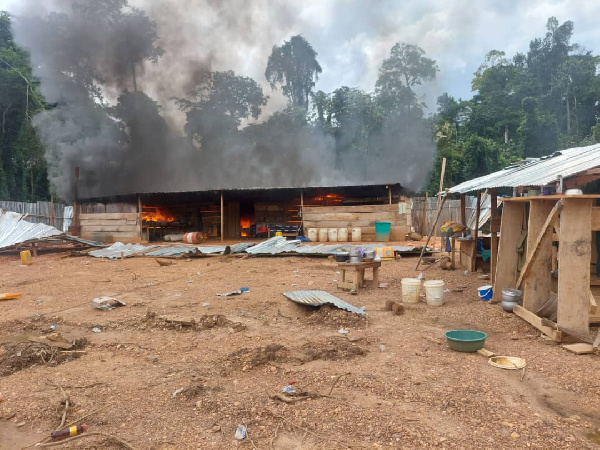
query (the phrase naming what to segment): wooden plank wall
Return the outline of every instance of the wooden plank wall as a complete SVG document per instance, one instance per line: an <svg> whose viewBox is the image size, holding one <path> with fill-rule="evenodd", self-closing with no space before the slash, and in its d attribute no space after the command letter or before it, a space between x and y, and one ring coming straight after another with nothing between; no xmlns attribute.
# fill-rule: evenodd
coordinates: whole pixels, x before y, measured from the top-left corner
<svg viewBox="0 0 600 450"><path fill-rule="evenodd" d="M371 241L375 239L375 221L391 222L391 233L390 240L395 241L405 240L405 234L410 232L412 220L410 206L406 203L395 203L397 204L344 206L305 206L303 212L304 234L308 234L307 228L347 228L350 236L352 228L361 227L362 240Z"/></svg>
<svg viewBox="0 0 600 450"><path fill-rule="evenodd" d="M425 197L414 197L411 199L412 225L416 231L424 235L430 232L437 213L437 197L432 197L427 199L426 214L426 220L423 224L423 211L425 204ZM444 204L438 222L438 231L440 226L443 222L452 221L461 222L461 215L460 200L452 200L448 199ZM476 197L472 196L466 196L466 218L470 218L476 208Z"/></svg>
<svg viewBox="0 0 600 450"><path fill-rule="evenodd" d="M20 202L4 201L0 201L0 209L15 212L21 214L27 214L27 216L24 220L34 223L42 223L53 226L62 231L63 229L63 223L65 218L64 211L66 205L58 203L44 202L39 201L35 203Z"/></svg>
<svg viewBox="0 0 600 450"><path fill-rule="evenodd" d="M139 221L139 214L137 213L102 213L80 214L81 236L84 239L95 240L103 242L121 242L125 243L140 242L141 238L141 224Z"/></svg>

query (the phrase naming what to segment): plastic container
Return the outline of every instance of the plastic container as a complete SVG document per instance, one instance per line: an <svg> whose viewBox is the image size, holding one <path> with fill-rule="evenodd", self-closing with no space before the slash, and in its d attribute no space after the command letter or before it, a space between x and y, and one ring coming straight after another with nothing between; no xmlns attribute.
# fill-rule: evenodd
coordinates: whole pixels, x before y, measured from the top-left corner
<svg viewBox="0 0 600 450"><path fill-rule="evenodd" d="M362 239L362 229L360 228L352 228L352 234L351 239L352 237L352 242L360 242Z"/></svg>
<svg viewBox="0 0 600 450"><path fill-rule="evenodd" d="M485 285L487 286L482 286L478 288L478 292L479 296L482 300L487 301L491 300L493 296L493 289L491 285Z"/></svg>
<svg viewBox="0 0 600 450"><path fill-rule="evenodd" d="M444 294L445 284L443 280L428 280L423 283L424 289L425 287L427 306L442 306L444 303Z"/></svg>
<svg viewBox="0 0 600 450"><path fill-rule="evenodd" d="M29 250L24 250L26 251L21 251L20 254L21 261L23 265L30 265L33 263L31 253Z"/></svg>
<svg viewBox="0 0 600 450"><path fill-rule="evenodd" d="M51 438L55 440L63 439L69 437L75 436L81 434L87 430L87 425L84 424L79 426L73 426L65 428L61 430L55 431L51 433Z"/></svg>
<svg viewBox="0 0 600 450"><path fill-rule="evenodd" d="M337 241L340 242L347 242L348 240L348 228L339 228L337 232Z"/></svg>
<svg viewBox="0 0 600 450"><path fill-rule="evenodd" d="M331 242L337 242L338 238L338 229L336 228L329 228L328 231L328 240Z"/></svg>
<svg viewBox="0 0 600 450"><path fill-rule="evenodd" d="M328 240L328 229L326 228L319 228L318 231L318 241L321 242L327 242Z"/></svg>
<svg viewBox="0 0 600 450"><path fill-rule="evenodd" d="M377 242L384 242L389 241L391 228L391 222L375 222L375 237Z"/></svg>
<svg viewBox="0 0 600 450"><path fill-rule="evenodd" d="M419 301L420 290L421 284L421 280L414 278L404 278L401 280L402 290L402 303L418 303Z"/></svg>
<svg viewBox="0 0 600 450"><path fill-rule="evenodd" d="M380 257L381 260L393 260L395 257L394 252L394 248L392 247L377 247L379 248L375 248L375 250L376 256Z"/></svg>
<svg viewBox="0 0 600 450"><path fill-rule="evenodd" d="M475 352L484 347L487 334L483 332L472 330L452 330L445 333L445 334L449 347L453 350L461 352Z"/></svg>
<svg viewBox="0 0 600 450"><path fill-rule="evenodd" d="M315 242L319 241L318 240L318 235L317 228L308 228L307 231L307 237L310 241Z"/></svg>

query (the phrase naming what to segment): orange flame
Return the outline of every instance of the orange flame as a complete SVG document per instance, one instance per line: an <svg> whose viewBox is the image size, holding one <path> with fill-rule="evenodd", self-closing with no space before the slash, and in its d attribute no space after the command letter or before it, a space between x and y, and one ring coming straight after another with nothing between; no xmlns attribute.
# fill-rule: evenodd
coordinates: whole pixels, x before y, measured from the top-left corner
<svg viewBox="0 0 600 450"><path fill-rule="evenodd" d="M168 212L160 210L159 208L155 208L151 211L142 211L142 220L148 222L174 222L176 219L176 217L169 214Z"/></svg>
<svg viewBox="0 0 600 450"><path fill-rule="evenodd" d="M243 231L249 229L252 223L252 218L250 217L241 217L240 220L240 226L242 230L241 233L241 237L248 237L249 235L248 231Z"/></svg>

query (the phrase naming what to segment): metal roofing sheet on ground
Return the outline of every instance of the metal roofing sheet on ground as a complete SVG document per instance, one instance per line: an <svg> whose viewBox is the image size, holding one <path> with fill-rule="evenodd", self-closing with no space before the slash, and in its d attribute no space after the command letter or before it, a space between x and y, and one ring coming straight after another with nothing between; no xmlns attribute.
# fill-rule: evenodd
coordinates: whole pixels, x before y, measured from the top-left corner
<svg viewBox="0 0 600 450"><path fill-rule="evenodd" d="M14 212L4 210L0 210L0 248L10 247L10 246L32 240L40 239L63 235L63 233L57 229L48 225L41 223L33 223L23 220L24 216Z"/></svg>
<svg viewBox="0 0 600 450"><path fill-rule="evenodd" d="M120 258L123 253L123 257L128 257L140 252L150 249L158 247L157 245L147 246L140 244L125 244L118 242L108 247L103 249L91 251L88 254L94 257L103 258L113 259Z"/></svg>
<svg viewBox="0 0 600 450"><path fill-rule="evenodd" d="M198 249L196 246L184 245L180 245L178 246L167 246L148 252L144 253L144 256L158 257L173 256L177 256L190 253L198 253Z"/></svg>
<svg viewBox="0 0 600 450"><path fill-rule="evenodd" d="M280 236L276 236L256 245L246 249L246 253L257 255L273 255L283 253L288 253L294 251L301 242L298 240L287 241L285 237Z"/></svg>
<svg viewBox="0 0 600 450"><path fill-rule="evenodd" d="M575 175L586 170L600 166L600 144L595 144L590 146L573 148L559 151L550 156L537 159L528 160L523 163L462 183L450 189L449 193L465 193L471 191L491 188L531 186L543 186L556 181L561 176L565 178Z"/></svg>
<svg viewBox="0 0 600 450"><path fill-rule="evenodd" d="M366 315L366 312L362 308L358 308L340 299L325 291L315 290L300 291L294 291L284 292L283 295L290 300L299 303L314 306L320 306L326 304L330 304L339 308L361 315Z"/></svg>

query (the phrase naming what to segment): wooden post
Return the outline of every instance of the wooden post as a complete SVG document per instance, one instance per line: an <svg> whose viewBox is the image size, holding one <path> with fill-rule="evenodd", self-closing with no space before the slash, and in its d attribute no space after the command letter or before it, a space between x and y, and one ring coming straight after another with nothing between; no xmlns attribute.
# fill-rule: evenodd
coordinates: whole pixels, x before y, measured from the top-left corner
<svg viewBox="0 0 600 450"><path fill-rule="evenodd" d="M442 194L443 188L443 184L445 172L446 164L446 158L443 158L441 171L440 178L440 184L439 191L437 196L437 200L436 215L440 216L439 215L439 210L441 209L440 200ZM433 240L434 251L435 253L435 248L437 237L437 227L434 227L434 242ZM442 237L440 240L440 250L441 252L441 247Z"/></svg>
<svg viewBox="0 0 600 450"><path fill-rule="evenodd" d="M220 226L221 238L221 242L225 241L224 240L224 202L223 193L221 190L220 199L220 207L221 217Z"/></svg>
<svg viewBox="0 0 600 450"><path fill-rule="evenodd" d="M494 296L493 298L494 302L500 302L502 295L502 288L514 288L517 278L517 272L518 254L516 248L520 237L525 216L525 209L526 203L522 202L517 202L505 201L503 204L503 212L501 222L501 229L499 243L495 282L493 292Z"/></svg>
<svg viewBox="0 0 600 450"><path fill-rule="evenodd" d="M473 243L471 253L471 265L470 272L476 272L477 252L477 244L479 229L479 223L481 208L481 190L477 190L477 200L475 220L474 228L471 232Z"/></svg>
<svg viewBox="0 0 600 450"><path fill-rule="evenodd" d="M431 231L427 237L427 238L426 242L421 251L421 253L416 266L415 265L415 270L417 270L422 260L423 256L424 253L430 240L431 236ZM438 209L434 222L432 226L433 229L436 228L441 210L441 208L438 208ZM441 207L445 202L448 196L446 192L446 194L442 200Z"/></svg>
<svg viewBox="0 0 600 450"><path fill-rule="evenodd" d="M495 274L497 262L498 244L498 233L499 229L497 219L498 219L497 206L497 190L493 188L489 190L491 205L490 223L491 239L491 256L490 265L492 286L495 281Z"/></svg>
<svg viewBox="0 0 600 450"><path fill-rule="evenodd" d="M465 195L464 193L460 195L460 211L461 223L466 226L467 222L466 221L466 193Z"/></svg>
<svg viewBox="0 0 600 450"><path fill-rule="evenodd" d="M391 206L392 202L392 190L391 186L388 186L388 191L389 203Z"/></svg>
<svg viewBox="0 0 600 450"><path fill-rule="evenodd" d="M54 226L54 208L53 195L51 195L50 203L49 220L49 224L50 226ZM61 230L62 232L62 229Z"/></svg>
<svg viewBox="0 0 600 450"><path fill-rule="evenodd" d="M528 257L537 251L537 256L528 268L528 272L523 279L523 307L530 311L535 312L550 298L550 294L552 283L551 271L552 267L552 223L548 231L543 229L545 223L555 206L555 202L551 201L542 201L532 200L530 205L528 225L527 248ZM521 273L523 274L526 267L522 267ZM543 237L539 233L544 233ZM517 281L517 288L519 288Z"/></svg>
<svg viewBox="0 0 600 450"><path fill-rule="evenodd" d="M304 206L304 201L303 190L300 190L300 210L301 226L301 230L303 235L306 236L305 232L304 231L304 210L303 212Z"/></svg>
<svg viewBox="0 0 600 450"><path fill-rule="evenodd" d="M566 198L560 217L559 256L558 290L558 302L557 321L559 329L563 328L585 334L589 334L589 314L590 304L589 295L591 251L591 222L592 200L586 199Z"/></svg>
<svg viewBox="0 0 600 450"><path fill-rule="evenodd" d="M142 207L141 198L138 194L138 233L141 240L143 238L142 231Z"/></svg>
<svg viewBox="0 0 600 450"><path fill-rule="evenodd" d="M427 226L427 219L428 199L428 192L426 192L425 202L423 208L421 230L420 230L422 235L425 236L427 229L426 224Z"/></svg>

